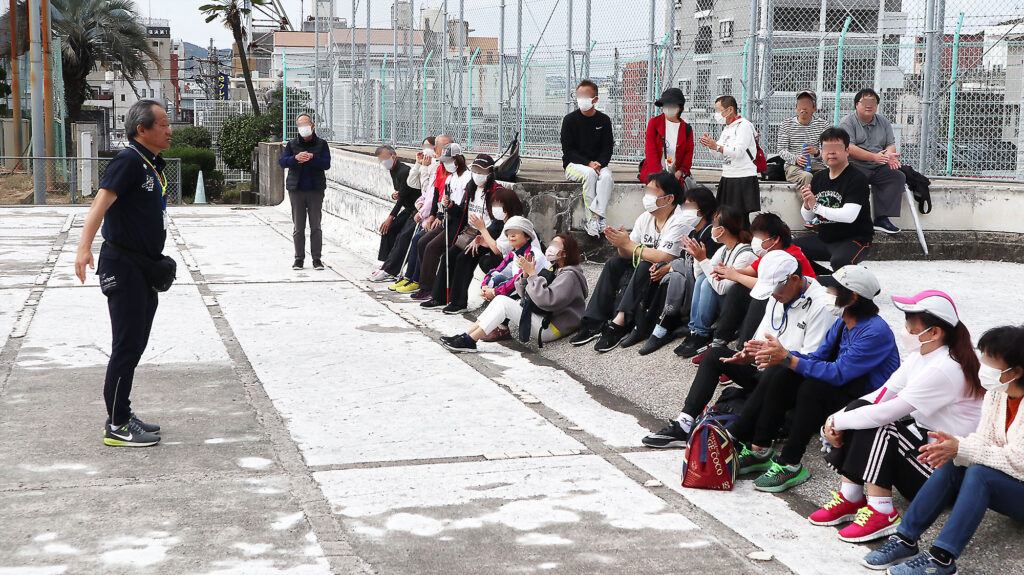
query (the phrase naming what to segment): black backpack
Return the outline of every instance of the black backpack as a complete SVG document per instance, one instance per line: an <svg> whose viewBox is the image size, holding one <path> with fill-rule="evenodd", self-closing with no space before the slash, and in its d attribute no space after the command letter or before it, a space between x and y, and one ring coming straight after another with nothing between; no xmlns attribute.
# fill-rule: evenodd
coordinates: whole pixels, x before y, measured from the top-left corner
<svg viewBox="0 0 1024 575"><path fill-rule="evenodd" d="M519 138L518 131L512 141L499 158L495 170L495 176L496 180L508 182L516 182L518 172L521 166L521 162Z"/></svg>

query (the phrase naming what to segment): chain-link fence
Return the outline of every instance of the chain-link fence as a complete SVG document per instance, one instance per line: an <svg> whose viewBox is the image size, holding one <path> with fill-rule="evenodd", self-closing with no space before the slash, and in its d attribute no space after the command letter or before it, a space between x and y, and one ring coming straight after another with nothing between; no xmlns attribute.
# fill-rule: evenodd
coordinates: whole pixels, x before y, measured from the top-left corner
<svg viewBox="0 0 1024 575"><path fill-rule="evenodd" d="M210 132L213 144L211 149L216 153L217 169L223 173L226 182L239 181L248 181L251 175L248 171L229 169L225 165L219 152L217 142L224 122L230 115L252 114L252 104L247 100L235 101L195 100L194 125L204 127Z"/></svg>
<svg viewBox="0 0 1024 575"><path fill-rule="evenodd" d="M930 175L981 178L1024 179L1024 133L1020 128L1024 90L1024 5L983 0L645 0L441 0L349 3L313 0L323 19L332 5L344 23L334 31L333 62L326 46L327 26L321 26L322 46L276 46L272 69L291 87L282 120L292 136L296 114L313 110L322 135L343 142L418 146L425 136L447 132L473 152L499 153L517 136L525 156L558 158L561 116L575 108L573 90L580 79L591 78L601 87L597 107L611 117L616 137L615 160L634 161L641 159L646 122L657 110L652 104L666 87L679 87L688 98L683 117L699 133L718 134L712 118L716 96L730 94L739 100L741 113L758 125L763 148L773 156L779 124L794 115L795 95L806 88L818 93L818 113L833 123L854 112L853 97L860 88L873 87L881 97L880 112L892 120L902 161ZM712 167L717 165L704 148L696 150L694 165Z"/></svg>
<svg viewBox="0 0 1024 575"><path fill-rule="evenodd" d="M0 205L34 203L34 176L40 171L44 173L45 204L77 204L90 202L98 190L105 171L112 158L18 157L0 156ZM167 159L164 172L167 182L167 204L183 204L181 166L179 159Z"/></svg>

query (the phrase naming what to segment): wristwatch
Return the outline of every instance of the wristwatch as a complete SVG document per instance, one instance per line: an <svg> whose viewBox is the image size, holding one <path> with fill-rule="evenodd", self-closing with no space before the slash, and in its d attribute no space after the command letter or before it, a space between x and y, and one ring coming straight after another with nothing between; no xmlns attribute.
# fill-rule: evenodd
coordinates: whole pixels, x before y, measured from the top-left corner
<svg viewBox="0 0 1024 575"><path fill-rule="evenodd" d="M787 367L792 368L792 367L795 362L795 358L792 354L791 352L787 352L787 353L783 361L785 362Z"/></svg>

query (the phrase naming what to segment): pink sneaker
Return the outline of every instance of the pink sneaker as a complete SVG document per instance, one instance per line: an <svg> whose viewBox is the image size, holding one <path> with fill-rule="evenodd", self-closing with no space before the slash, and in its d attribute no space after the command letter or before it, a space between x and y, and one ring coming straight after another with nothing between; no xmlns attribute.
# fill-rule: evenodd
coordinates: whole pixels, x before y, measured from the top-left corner
<svg viewBox="0 0 1024 575"><path fill-rule="evenodd" d="M854 523L839 531L838 535L843 541L854 543L864 542L886 537L895 533L901 520L899 512L895 508L891 515L882 514L869 506L865 506L858 511Z"/></svg>
<svg viewBox="0 0 1024 575"><path fill-rule="evenodd" d="M833 499L820 509L809 516L809 520L812 524L820 526L831 526L850 521L856 517L859 508L863 505L863 501L855 503L850 502L840 493L832 491Z"/></svg>

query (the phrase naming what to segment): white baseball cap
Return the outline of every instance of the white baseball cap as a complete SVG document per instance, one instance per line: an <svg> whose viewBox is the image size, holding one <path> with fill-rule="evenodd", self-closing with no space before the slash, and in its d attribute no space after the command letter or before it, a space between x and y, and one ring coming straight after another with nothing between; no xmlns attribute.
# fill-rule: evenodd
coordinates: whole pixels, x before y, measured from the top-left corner
<svg viewBox="0 0 1024 575"><path fill-rule="evenodd" d="M833 285L839 285L867 299L872 300L880 293L881 287L877 277L864 267L851 264L843 267L833 273L830 278L826 277L819 278L819 282L826 286Z"/></svg>
<svg viewBox="0 0 1024 575"><path fill-rule="evenodd" d="M955 327L960 323L956 307L950 296L943 292L936 290L927 290L910 297L900 297L894 296L892 300L896 308L906 313L927 313Z"/></svg>
<svg viewBox="0 0 1024 575"><path fill-rule="evenodd" d="M784 281L799 270L799 264L795 257L782 250L772 250L762 257L757 269L757 281L751 290L750 294L753 299L760 300L766 300L773 292L776 286Z"/></svg>

